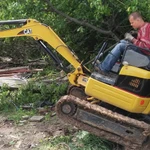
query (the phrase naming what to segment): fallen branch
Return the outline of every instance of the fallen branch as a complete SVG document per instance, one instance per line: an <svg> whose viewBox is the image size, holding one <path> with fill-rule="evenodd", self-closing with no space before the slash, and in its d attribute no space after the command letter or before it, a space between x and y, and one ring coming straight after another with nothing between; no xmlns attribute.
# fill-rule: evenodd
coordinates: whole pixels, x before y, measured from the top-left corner
<svg viewBox="0 0 150 150"><path fill-rule="evenodd" d="M23 67L16 67L4 69L0 69L0 74L8 74L19 73L32 72L36 72L43 71L43 69L29 69L29 66L25 66Z"/></svg>

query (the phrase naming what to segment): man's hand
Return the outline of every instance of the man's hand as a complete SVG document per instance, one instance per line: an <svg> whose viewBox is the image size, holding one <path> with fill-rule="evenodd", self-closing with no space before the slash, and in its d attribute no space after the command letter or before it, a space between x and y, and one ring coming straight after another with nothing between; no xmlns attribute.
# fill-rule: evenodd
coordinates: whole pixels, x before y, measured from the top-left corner
<svg viewBox="0 0 150 150"><path fill-rule="evenodd" d="M137 30L132 30L129 32L131 35L135 35L136 34L137 36L138 32Z"/></svg>
<svg viewBox="0 0 150 150"><path fill-rule="evenodd" d="M135 38L129 33L125 33L125 39L131 41Z"/></svg>

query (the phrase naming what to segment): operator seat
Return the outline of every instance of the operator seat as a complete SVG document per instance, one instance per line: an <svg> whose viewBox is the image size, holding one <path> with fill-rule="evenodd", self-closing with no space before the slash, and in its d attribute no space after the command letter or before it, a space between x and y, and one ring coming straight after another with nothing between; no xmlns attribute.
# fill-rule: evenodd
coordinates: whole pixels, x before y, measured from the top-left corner
<svg viewBox="0 0 150 150"><path fill-rule="evenodd" d="M150 54L149 56L143 53L140 53L132 49L132 46L134 45L128 45L126 48L126 49L123 55L122 63L125 62L127 62L129 65L138 67L143 68L147 70L150 70ZM139 49L149 51L150 53L150 50L149 49L145 49L138 47Z"/></svg>

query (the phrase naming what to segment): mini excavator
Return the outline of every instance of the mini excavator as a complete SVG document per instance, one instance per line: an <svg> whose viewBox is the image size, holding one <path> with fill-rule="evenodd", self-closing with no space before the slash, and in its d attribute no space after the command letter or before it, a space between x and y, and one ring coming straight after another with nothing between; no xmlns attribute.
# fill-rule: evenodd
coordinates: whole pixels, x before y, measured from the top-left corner
<svg viewBox="0 0 150 150"><path fill-rule="evenodd" d="M12 20L0 21L0 25L12 25L17 27L10 29L0 31L0 38L29 36L35 39L58 65L63 69L66 70L66 69L54 51L48 48L45 43L49 44L53 49L68 61L74 68L74 70L66 74L71 85L68 90L67 95L62 96L58 101L56 105L57 116L65 122L96 135L107 140L117 143L123 146L122 149L127 150L150 150L150 78L150 61L148 56L140 54L132 50L132 45L127 46L126 50L123 55L119 65L117 65L117 69L112 70L112 76L106 76L96 71L91 72L88 68L83 65L73 51L71 51L68 47L50 27L33 19L20 19L18 20ZM106 43L104 43L93 63L94 65L104 52L106 48Z"/></svg>

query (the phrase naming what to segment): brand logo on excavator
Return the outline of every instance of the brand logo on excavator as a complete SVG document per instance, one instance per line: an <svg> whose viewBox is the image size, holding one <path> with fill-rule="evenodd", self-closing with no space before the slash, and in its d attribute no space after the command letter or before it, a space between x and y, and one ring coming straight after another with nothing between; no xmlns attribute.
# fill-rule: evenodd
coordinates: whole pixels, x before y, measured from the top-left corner
<svg viewBox="0 0 150 150"><path fill-rule="evenodd" d="M32 32L32 30L30 29L25 29L24 32L24 34L31 34Z"/></svg>
<svg viewBox="0 0 150 150"><path fill-rule="evenodd" d="M25 29L21 31L18 33L18 35L23 34L31 34L32 33L32 29Z"/></svg>

